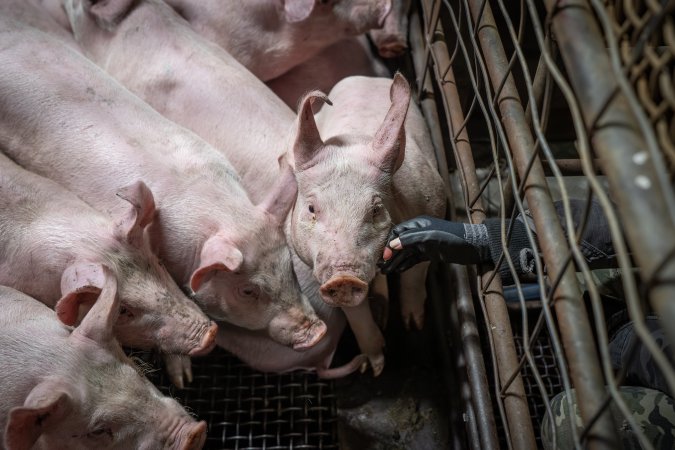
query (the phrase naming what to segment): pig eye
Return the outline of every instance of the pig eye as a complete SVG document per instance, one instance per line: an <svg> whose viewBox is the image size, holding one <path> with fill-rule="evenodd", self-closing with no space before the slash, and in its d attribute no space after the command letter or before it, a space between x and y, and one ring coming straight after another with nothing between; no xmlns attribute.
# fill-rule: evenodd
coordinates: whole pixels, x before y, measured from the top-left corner
<svg viewBox="0 0 675 450"><path fill-rule="evenodd" d="M380 205L377 205L373 206L373 211L372 209L373 216L375 216L381 212L382 208L382 206Z"/></svg>
<svg viewBox="0 0 675 450"><path fill-rule="evenodd" d="M310 204L308 208L310 213L314 214L315 210L313 205Z"/></svg>
<svg viewBox="0 0 675 450"><path fill-rule="evenodd" d="M119 314L121 316L126 316L130 318L134 316L134 314L129 310L125 307L123 305L120 309Z"/></svg>
<svg viewBox="0 0 675 450"><path fill-rule="evenodd" d="M88 433L88 436L96 438L103 436L107 436L112 439L113 435L112 430L109 428L100 428Z"/></svg>
<svg viewBox="0 0 675 450"><path fill-rule="evenodd" d="M239 288L239 292L242 296L256 299L259 297L259 293L258 289L254 286L247 285Z"/></svg>

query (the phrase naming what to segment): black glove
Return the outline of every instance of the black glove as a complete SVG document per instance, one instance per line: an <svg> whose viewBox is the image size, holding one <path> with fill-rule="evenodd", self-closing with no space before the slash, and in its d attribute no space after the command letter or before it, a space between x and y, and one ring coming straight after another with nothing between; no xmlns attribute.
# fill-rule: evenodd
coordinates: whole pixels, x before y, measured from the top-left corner
<svg viewBox="0 0 675 450"><path fill-rule="evenodd" d="M387 239L387 247L393 239L398 237L402 245L401 250L394 250L391 258L385 262L381 260L378 264L384 274L402 272L423 261L438 261L461 264L476 264L482 262L482 252L474 245L465 239L465 228L463 223L457 222L451 222L428 216L420 216L395 226L391 231Z"/></svg>

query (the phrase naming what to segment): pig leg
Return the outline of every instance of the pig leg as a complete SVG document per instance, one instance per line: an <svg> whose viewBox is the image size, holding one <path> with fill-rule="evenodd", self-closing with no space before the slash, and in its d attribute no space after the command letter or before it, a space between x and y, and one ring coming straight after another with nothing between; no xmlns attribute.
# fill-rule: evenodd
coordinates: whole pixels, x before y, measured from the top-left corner
<svg viewBox="0 0 675 450"><path fill-rule="evenodd" d="M384 361L383 348L385 344L383 335L374 320L370 307L369 301L367 299L357 306L342 308L355 336L360 349L367 357L372 367L374 376L378 376L382 371L384 367Z"/></svg>
<svg viewBox="0 0 675 450"><path fill-rule="evenodd" d="M163 357L166 367L167 373L171 381L177 388L182 389L186 386L184 382L191 383L193 379L193 376L191 368L191 361L190 357L186 355L170 354L165 354Z"/></svg>
<svg viewBox="0 0 675 450"><path fill-rule="evenodd" d="M369 299L371 303L371 310L375 321L380 329L384 330L386 327L389 310L389 295L386 275L377 274L371 283L369 290Z"/></svg>
<svg viewBox="0 0 675 450"><path fill-rule="evenodd" d="M400 295L401 311L404 324L409 331L412 324L419 330L423 329L424 321L424 305L426 298L426 287L425 283L429 262L423 262L402 273L400 277Z"/></svg>

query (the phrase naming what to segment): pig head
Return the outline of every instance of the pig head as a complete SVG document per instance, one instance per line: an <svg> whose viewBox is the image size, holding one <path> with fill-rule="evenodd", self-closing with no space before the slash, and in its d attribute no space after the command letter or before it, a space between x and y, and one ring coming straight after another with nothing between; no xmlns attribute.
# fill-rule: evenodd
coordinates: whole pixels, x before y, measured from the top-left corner
<svg viewBox="0 0 675 450"><path fill-rule="evenodd" d="M282 225L297 193L297 185L290 165L282 160L282 169L277 183L268 195L255 209L258 220L241 226L247 231L236 235L220 232L213 235L204 242L195 268L190 278L190 288L194 293L194 299L210 317L250 330L263 330L276 342L300 350L310 348L322 339L326 331L326 325L318 317L306 297L301 293L293 270L291 255L283 232Z"/></svg>
<svg viewBox="0 0 675 450"><path fill-rule="evenodd" d="M40 352L43 347L58 347L44 354L37 364L53 366L29 392L22 405L13 407L9 412L4 433L4 444L7 449L52 449L131 448L148 450L157 448L195 450L204 446L206 422L195 422L175 400L164 396L148 381L125 355L114 337L114 327L119 311L116 280L111 271L105 269L93 276L102 284L100 295L79 326L61 343L61 336L34 336L33 351ZM53 327L45 327L45 334L52 331ZM3 298L7 293L0 289Z"/></svg>
<svg viewBox="0 0 675 450"><path fill-rule="evenodd" d="M382 28L371 30L368 32L378 50L379 55L383 58L395 58L403 55L408 47L408 14L411 4L411 0L392 0L392 9L386 19Z"/></svg>
<svg viewBox="0 0 675 450"><path fill-rule="evenodd" d="M101 273L109 268L113 270L117 277L122 306L114 327L117 338L124 345L142 349L156 348L167 353L189 354L193 356L205 354L215 346L216 325L208 319L195 303L186 297L151 250L148 240L144 235L146 227L154 220L155 212L154 198L150 190L141 180L124 188L117 194L126 205L120 212L109 238L104 242L98 242L105 247L95 260L90 257L85 260L78 260L66 268L61 279L61 298L55 306L58 316L65 324L74 325L86 312L102 289Z"/></svg>
<svg viewBox="0 0 675 450"><path fill-rule="evenodd" d="M224 48L261 80L267 81L277 77L310 58L326 47L346 37L359 35L370 29L381 27L391 8L391 0L243 0L169 0L168 3L186 19L196 31Z"/></svg>
<svg viewBox="0 0 675 450"><path fill-rule="evenodd" d="M317 91L307 94L302 101L299 109L295 142L292 149L298 186L298 196L292 216L290 233L293 247L303 262L313 268L314 275L321 284L320 294L325 302L334 306L356 306L366 298L369 283L376 274L376 263L384 247L386 238L392 223L387 206L393 197L392 186L393 175L403 162L405 147L405 120L410 97L410 86L401 75L397 74L390 89L391 105L384 121L374 137L348 133L334 137L325 142L320 137L312 110L312 101L321 101L330 103L325 95Z"/></svg>

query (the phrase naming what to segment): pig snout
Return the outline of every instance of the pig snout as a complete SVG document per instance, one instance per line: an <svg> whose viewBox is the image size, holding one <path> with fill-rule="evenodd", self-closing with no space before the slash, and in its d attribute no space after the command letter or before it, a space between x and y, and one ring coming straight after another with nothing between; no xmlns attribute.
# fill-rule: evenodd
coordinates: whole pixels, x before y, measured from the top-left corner
<svg viewBox="0 0 675 450"><path fill-rule="evenodd" d="M296 333L293 342L293 349L297 351L304 351L309 349L316 345L325 335L327 331L327 326L323 321L319 320L310 325L310 326Z"/></svg>
<svg viewBox="0 0 675 450"><path fill-rule="evenodd" d="M199 422L186 424L180 431L175 448L178 450L201 450L205 443L207 426L205 421L201 421Z"/></svg>
<svg viewBox="0 0 675 450"><path fill-rule="evenodd" d="M332 306L356 306L362 303L366 298L368 290L368 284L356 277L351 275L338 274L333 276L320 287L320 294L325 303Z"/></svg>
<svg viewBox="0 0 675 450"><path fill-rule="evenodd" d="M384 58L392 58L396 57L401 56L405 53L408 47L405 38L402 36L391 36L391 35L384 38L380 41L376 43L378 50L379 55Z"/></svg>
<svg viewBox="0 0 675 450"><path fill-rule="evenodd" d="M304 351L316 345L325 336L327 329L325 323L318 318L315 313L305 313L301 308L293 307L286 311L278 314L272 319L269 325L269 335L275 341L299 351Z"/></svg>
<svg viewBox="0 0 675 450"><path fill-rule="evenodd" d="M199 356L204 355L210 352L215 347L216 343L216 338L218 327L216 323L210 321L210 324L202 333L198 333L197 336L201 336L201 338L197 337L199 340L199 344L188 352L189 356Z"/></svg>

